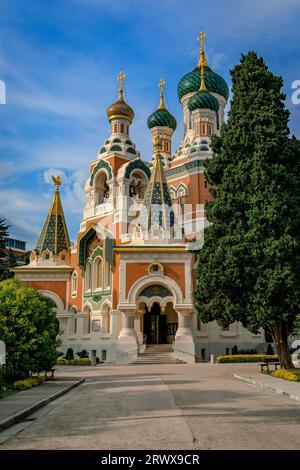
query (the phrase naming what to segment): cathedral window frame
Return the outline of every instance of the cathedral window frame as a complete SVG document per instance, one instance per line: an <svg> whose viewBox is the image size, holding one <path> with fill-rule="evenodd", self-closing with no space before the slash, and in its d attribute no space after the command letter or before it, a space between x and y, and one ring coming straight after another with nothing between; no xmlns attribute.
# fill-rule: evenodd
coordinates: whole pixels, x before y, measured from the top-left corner
<svg viewBox="0 0 300 470"><path fill-rule="evenodd" d="M103 290L104 282L103 258L102 256L98 256L94 259L93 266L93 291L99 291Z"/></svg>
<svg viewBox="0 0 300 470"><path fill-rule="evenodd" d="M89 304L85 304L83 308L82 314L83 316L83 335L90 335L91 331L91 321L92 309Z"/></svg>
<svg viewBox="0 0 300 470"><path fill-rule="evenodd" d="M72 297L76 297L77 296L78 282L78 274L75 270L75 272L73 272L71 282L71 295Z"/></svg>
<svg viewBox="0 0 300 470"><path fill-rule="evenodd" d="M88 259L85 264L85 268L84 285L84 291L87 292L91 292L92 288L92 263L90 259Z"/></svg>

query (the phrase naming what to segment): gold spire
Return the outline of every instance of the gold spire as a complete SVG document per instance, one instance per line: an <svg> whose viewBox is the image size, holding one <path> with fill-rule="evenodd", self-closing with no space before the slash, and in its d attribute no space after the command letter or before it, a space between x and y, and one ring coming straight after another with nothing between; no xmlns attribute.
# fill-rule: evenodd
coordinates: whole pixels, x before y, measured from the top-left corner
<svg viewBox="0 0 300 470"><path fill-rule="evenodd" d="M165 109L164 100L164 90L165 80L162 78L159 83L158 85L160 89L160 100L159 109Z"/></svg>
<svg viewBox="0 0 300 470"><path fill-rule="evenodd" d="M119 80L119 99L122 99L123 97L123 82L126 76L124 72L121 71L118 77L117 78L118 82Z"/></svg>
<svg viewBox="0 0 300 470"><path fill-rule="evenodd" d="M205 56L204 47L204 41L207 35L207 34L202 31L201 31L199 36L196 40L200 42L200 56L199 61L197 66L200 70L201 81L199 90L207 90L205 83L205 79L204 75L205 67L207 64Z"/></svg>

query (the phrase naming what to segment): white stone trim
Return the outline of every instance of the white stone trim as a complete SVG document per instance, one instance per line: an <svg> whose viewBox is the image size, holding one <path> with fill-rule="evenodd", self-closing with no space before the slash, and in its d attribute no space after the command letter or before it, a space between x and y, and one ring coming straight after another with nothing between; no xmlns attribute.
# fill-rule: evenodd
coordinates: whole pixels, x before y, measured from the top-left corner
<svg viewBox="0 0 300 470"><path fill-rule="evenodd" d="M64 304L61 298L55 293L51 291L45 290L39 290L37 291L45 297L51 300L55 303L57 310L57 314L66 313L65 311Z"/></svg>
<svg viewBox="0 0 300 470"><path fill-rule="evenodd" d="M178 284L174 280L169 277L162 274L151 274L141 278L133 284L128 294L127 302L125 303L133 304L137 305L138 297L139 292L145 288L151 285L160 284L158 285L163 285L172 291L174 304L183 304L183 295L181 290Z"/></svg>

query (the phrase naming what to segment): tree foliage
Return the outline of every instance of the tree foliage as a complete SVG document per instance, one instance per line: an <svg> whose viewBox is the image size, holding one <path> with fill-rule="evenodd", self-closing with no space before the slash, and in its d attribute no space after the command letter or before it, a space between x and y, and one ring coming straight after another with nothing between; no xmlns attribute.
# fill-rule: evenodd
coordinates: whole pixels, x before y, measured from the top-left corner
<svg viewBox="0 0 300 470"><path fill-rule="evenodd" d="M59 332L58 322L55 317L53 311L54 303L44 297L31 287L16 280L11 279L0 282L0 338L6 343L7 363L7 371L15 376L27 376L29 371L48 370L55 364L56 358L56 338Z"/></svg>
<svg viewBox="0 0 300 470"><path fill-rule="evenodd" d="M204 244L199 254L197 273L197 286L195 294L198 311L202 321L219 320L224 326L239 320L254 334L262 327L267 327L272 334L282 367L293 367L288 351L287 339L299 310L300 298L300 144L297 139L289 137L288 120L289 113L284 106L284 96L281 91L282 79L269 71L262 58L258 58L255 52L251 52L241 58L241 62L231 71L233 96L227 122L222 128L221 137L213 138L214 157L206 162L206 177L212 188L213 200L206 204L206 215L211 224L205 230Z"/></svg>

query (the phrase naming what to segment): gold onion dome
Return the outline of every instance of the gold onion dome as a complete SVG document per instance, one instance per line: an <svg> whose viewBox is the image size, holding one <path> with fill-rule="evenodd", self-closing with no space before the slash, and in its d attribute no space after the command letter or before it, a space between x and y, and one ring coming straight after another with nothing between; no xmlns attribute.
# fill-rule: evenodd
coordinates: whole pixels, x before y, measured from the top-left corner
<svg viewBox="0 0 300 470"><path fill-rule="evenodd" d="M134 117L134 112L132 108L124 101L123 94L123 81L125 77L125 75L122 71L118 77L119 83L119 95L117 101L110 105L107 110L107 115L110 122L114 119L117 118L123 118L128 119L131 123Z"/></svg>

